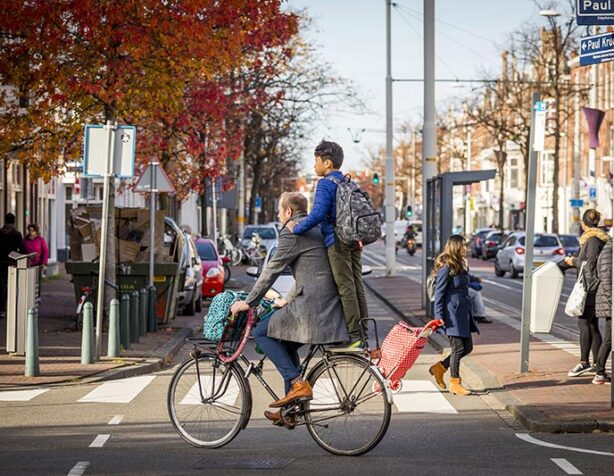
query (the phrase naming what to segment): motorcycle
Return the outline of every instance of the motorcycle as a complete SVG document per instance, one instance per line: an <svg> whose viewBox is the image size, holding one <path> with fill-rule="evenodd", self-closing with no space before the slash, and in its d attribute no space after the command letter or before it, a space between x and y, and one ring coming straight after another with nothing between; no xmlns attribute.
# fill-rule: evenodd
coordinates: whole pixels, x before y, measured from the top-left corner
<svg viewBox="0 0 614 476"><path fill-rule="evenodd" d="M406 240L406 245L407 251L410 256L414 256L417 246L415 240L416 239L410 238Z"/></svg>

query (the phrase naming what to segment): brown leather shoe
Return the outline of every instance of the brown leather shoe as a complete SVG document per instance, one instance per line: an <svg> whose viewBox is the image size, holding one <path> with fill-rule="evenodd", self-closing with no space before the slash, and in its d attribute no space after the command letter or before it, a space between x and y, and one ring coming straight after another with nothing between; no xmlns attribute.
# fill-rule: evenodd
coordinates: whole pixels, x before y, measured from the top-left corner
<svg viewBox="0 0 614 476"><path fill-rule="evenodd" d="M311 400L313 396L312 386L305 380L295 383L290 390L287 395L283 398L268 405L273 408L279 408L284 406L296 400Z"/></svg>
<svg viewBox="0 0 614 476"><path fill-rule="evenodd" d="M287 417L284 419L281 414L281 410L276 412L264 411L264 417L273 422L273 424L277 426L281 426L285 427L289 429L293 429L296 425L296 421L294 417Z"/></svg>

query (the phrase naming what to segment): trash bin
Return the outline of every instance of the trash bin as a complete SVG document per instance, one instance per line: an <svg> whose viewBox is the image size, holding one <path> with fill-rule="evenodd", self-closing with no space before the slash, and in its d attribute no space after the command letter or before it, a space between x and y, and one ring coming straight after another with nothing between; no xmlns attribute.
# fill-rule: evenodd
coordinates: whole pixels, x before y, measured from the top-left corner
<svg viewBox="0 0 614 476"><path fill-rule="evenodd" d="M26 254L20 254L12 251L8 256L16 261L16 265L8 267L7 300L7 333L6 352L18 355L25 355L28 310L37 307L38 285L38 279L39 267L28 267L29 258L36 256L36 253Z"/></svg>
<svg viewBox="0 0 614 476"><path fill-rule="evenodd" d="M154 263L154 282L157 297L156 314L158 324L166 324L170 318L175 316L177 303L176 282L178 270L178 263ZM118 286L118 298L123 294L128 294L148 286L149 280L149 263L139 263L125 264L116 268L116 282ZM90 287L97 282L97 277L91 273L98 271L98 263L90 262L65 262L66 272L72 275L75 292L76 300L80 298L83 287Z"/></svg>
<svg viewBox="0 0 614 476"><path fill-rule="evenodd" d="M549 261L538 268L533 272L532 279L531 310L530 331L533 333L550 333L559 303L564 280L564 275L556 263Z"/></svg>

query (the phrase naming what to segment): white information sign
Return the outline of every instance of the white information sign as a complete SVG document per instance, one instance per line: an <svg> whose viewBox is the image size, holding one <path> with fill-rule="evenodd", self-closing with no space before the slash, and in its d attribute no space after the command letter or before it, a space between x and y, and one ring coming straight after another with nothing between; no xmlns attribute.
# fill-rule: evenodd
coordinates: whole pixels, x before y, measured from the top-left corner
<svg viewBox="0 0 614 476"><path fill-rule="evenodd" d="M109 131L102 125L85 125L84 142L83 176L102 176L106 173L106 169L108 158L108 147L107 149ZM113 166L112 175L123 178L129 178L134 176L134 165L136 138L136 128L133 126L116 126L115 130L111 131L111 138L113 146Z"/></svg>
<svg viewBox="0 0 614 476"><path fill-rule="evenodd" d="M534 121L535 130L533 148L534 151L540 152L544 151L545 143L546 121L547 106L545 102L541 101L535 104L535 123Z"/></svg>

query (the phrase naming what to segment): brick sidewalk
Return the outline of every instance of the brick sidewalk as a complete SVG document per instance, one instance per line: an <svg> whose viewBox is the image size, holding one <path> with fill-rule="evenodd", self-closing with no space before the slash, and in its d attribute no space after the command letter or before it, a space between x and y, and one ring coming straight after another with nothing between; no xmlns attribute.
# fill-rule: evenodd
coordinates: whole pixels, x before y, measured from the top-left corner
<svg viewBox="0 0 614 476"><path fill-rule="evenodd" d="M181 343L189 331L202 323L202 316L180 316L169 322L170 326L141 338L139 343L131 344L130 349L122 352L121 357L116 359L103 358L100 362L89 365L80 365L81 343L81 333L75 331L75 312L76 306L73 285L64 273L57 278L44 280L42 284L42 302L39 308L39 333L40 377L24 377L24 357L6 355L6 319L0 319L0 388L25 385L37 385L76 381L116 369L125 369L124 374L141 373L159 368L169 350L169 344L176 340ZM102 355L106 355L107 343L107 333L102 334Z"/></svg>
<svg viewBox="0 0 614 476"><path fill-rule="evenodd" d="M530 371L525 374L519 374L520 358L520 332L501 321L509 318L489 315L495 322L480 325L480 335L474 335L474 352L463 360L460 371L470 372L478 378L485 391L489 391L531 431L614 431L614 410L610 409L610 385L591 385L592 377L568 378L566 373L579 361L574 355L534 338L530 342ZM425 313L421 308L420 284L407 278L398 276L389 278L375 277L365 279L367 286L401 315L418 325L427 320ZM447 338L435 334L436 347L446 347Z"/></svg>

